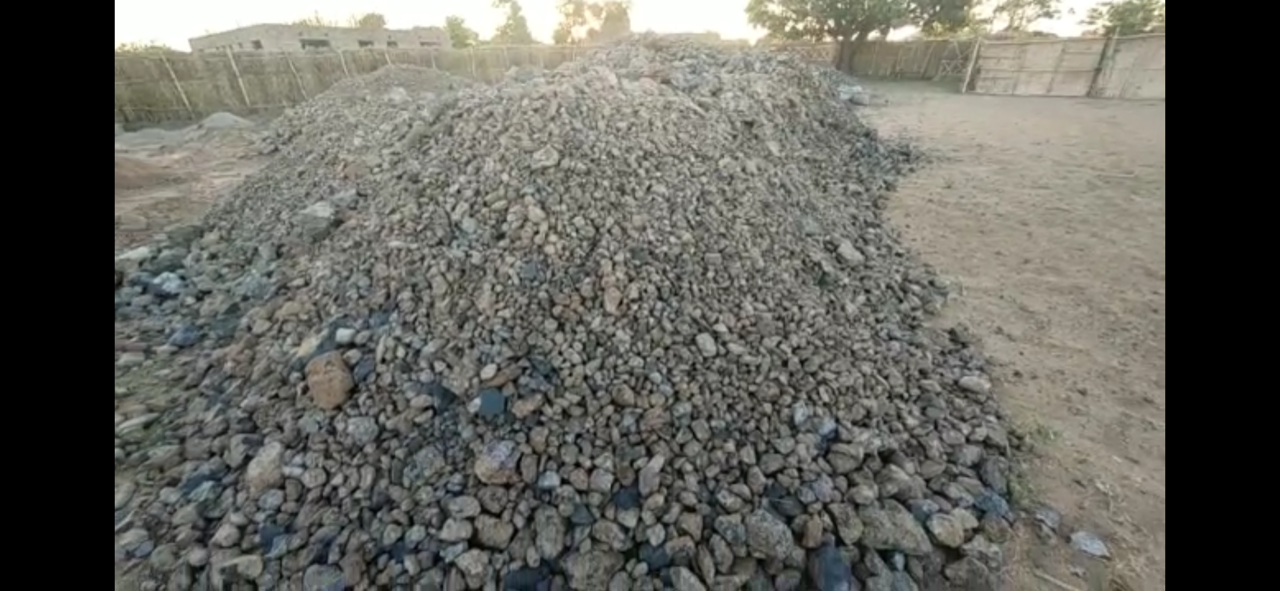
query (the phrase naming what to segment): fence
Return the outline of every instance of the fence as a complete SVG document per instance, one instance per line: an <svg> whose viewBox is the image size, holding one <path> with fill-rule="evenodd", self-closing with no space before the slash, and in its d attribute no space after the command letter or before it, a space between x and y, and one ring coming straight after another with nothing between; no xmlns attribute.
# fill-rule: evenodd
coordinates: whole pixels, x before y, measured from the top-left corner
<svg viewBox="0 0 1280 591"><path fill-rule="evenodd" d="M209 53L135 53L115 54L115 106L117 122L152 122L196 119L218 111L245 113L278 110L305 101L343 78L368 73L390 63L429 67L485 81L496 80L512 66L551 68L591 51L593 47L571 46L491 47L460 50L427 48L286 53L241 52ZM969 42L941 41L891 42L878 41L863 44L852 57L848 71L856 75L928 79L961 76L968 60ZM833 64L840 46L834 43L773 45L772 50L790 53L816 63Z"/></svg>
<svg viewBox="0 0 1280 591"><path fill-rule="evenodd" d="M1165 99L1165 36L1161 34L1111 38L1041 39L981 42L966 88L978 93L1008 95L1119 98L1126 99Z"/></svg>
<svg viewBox="0 0 1280 591"><path fill-rule="evenodd" d="M547 46L534 48L508 47L489 47L470 50L406 49L339 51L315 51L295 53L236 52L214 53L139 53L117 54L115 62L115 108L117 122L147 122L194 119L219 111L246 113L277 110L302 102L323 91L342 78L369 73L387 64L413 65L438 69L480 80L494 81L512 66L551 68L576 58L585 49L571 46Z"/></svg>
<svg viewBox="0 0 1280 591"><path fill-rule="evenodd" d="M841 49L838 43L790 43L770 45L770 49L795 54L813 62L830 64L844 63L846 72L859 76L906 79L919 79L962 78L973 42L969 40L939 40L891 41L875 40L858 45L848 44L843 48L847 54L844 60L835 59Z"/></svg>

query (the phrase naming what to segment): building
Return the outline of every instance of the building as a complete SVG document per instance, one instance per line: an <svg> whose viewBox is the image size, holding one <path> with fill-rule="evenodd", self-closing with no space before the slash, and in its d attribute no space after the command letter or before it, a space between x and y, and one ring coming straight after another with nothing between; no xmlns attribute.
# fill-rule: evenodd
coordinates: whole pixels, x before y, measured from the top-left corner
<svg viewBox="0 0 1280 591"><path fill-rule="evenodd" d="M189 42L192 52L244 50L294 52L329 49L350 50L365 48L390 48L451 47L449 35L442 27L416 27L409 29L384 29L274 24L259 24L193 38Z"/></svg>

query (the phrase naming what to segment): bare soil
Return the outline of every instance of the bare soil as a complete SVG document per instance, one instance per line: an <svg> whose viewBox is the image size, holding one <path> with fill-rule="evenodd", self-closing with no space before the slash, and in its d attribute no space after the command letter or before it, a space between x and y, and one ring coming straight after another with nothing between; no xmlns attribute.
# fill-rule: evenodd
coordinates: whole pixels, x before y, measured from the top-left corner
<svg viewBox="0 0 1280 591"><path fill-rule="evenodd" d="M115 248L121 249L145 242L155 234L174 224L195 218L246 176L259 168L265 161L253 153L249 136L233 130L224 132L206 131L203 135L168 132L163 142L148 143L136 140L128 144L116 143L115 223Z"/></svg>
<svg viewBox="0 0 1280 591"><path fill-rule="evenodd" d="M871 83L868 88L884 100L864 112L886 135L915 137L937 160L906 180L892 200L891 215L909 243L955 285L958 293L940 322L965 325L982 338L987 353L999 365L996 376L1007 409L1038 445L1026 475L1031 497L1063 513L1062 534L1084 529L1103 538L1114 558L1100 562L1071 549L1065 539L1037 536L1030 527L1020 528L1008 549L1012 589L1165 589L1165 103L963 95L933 84Z"/></svg>

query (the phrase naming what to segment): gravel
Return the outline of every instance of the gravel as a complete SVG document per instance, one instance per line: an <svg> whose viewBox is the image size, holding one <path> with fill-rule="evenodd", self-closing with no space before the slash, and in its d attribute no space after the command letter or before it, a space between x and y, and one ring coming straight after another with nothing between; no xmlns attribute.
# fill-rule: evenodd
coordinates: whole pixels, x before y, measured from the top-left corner
<svg viewBox="0 0 1280 591"><path fill-rule="evenodd" d="M134 475L118 497L117 560L143 561L158 548L181 559L149 561L142 572L171 588L236 580L273 588L615 589L933 588L944 578L976 588L992 582L998 550L978 534L978 523L1009 518L1004 485L1012 438L994 398L983 360L965 333L925 327L946 300L945 286L904 247L882 213L887 194L918 159L913 148L879 138L816 70L786 56L641 37L545 73L521 72L491 86L472 85L433 71L391 67L343 83L279 119L262 145L277 156L202 220L117 259L117 339L152 344L130 371L159 371L188 393L117 439L117 471Z"/></svg>

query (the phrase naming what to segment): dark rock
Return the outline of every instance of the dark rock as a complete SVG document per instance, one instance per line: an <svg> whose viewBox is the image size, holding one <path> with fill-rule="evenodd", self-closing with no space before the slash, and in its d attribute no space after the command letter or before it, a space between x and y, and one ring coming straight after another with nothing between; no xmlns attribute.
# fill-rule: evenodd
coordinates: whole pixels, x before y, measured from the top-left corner
<svg viewBox="0 0 1280 591"><path fill-rule="evenodd" d="M180 348L187 348L193 346L200 340L201 336L199 329L192 325L188 324L184 324L176 329L170 336L167 341L169 345Z"/></svg>
<svg viewBox="0 0 1280 591"><path fill-rule="evenodd" d="M478 395L479 404L478 413L482 418L489 419L497 418L505 413L507 409L507 396L500 390L492 388L485 388L480 391Z"/></svg>
<svg viewBox="0 0 1280 591"><path fill-rule="evenodd" d="M659 572L673 564L671 558L664 547L656 547L645 543L640 545L638 552L638 558L649 567L650 572Z"/></svg>
<svg viewBox="0 0 1280 591"><path fill-rule="evenodd" d="M615 507L619 510L626 510L638 508L642 500L638 486L633 485L623 487L614 494L612 501Z"/></svg>
<svg viewBox="0 0 1280 591"><path fill-rule="evenodd" d="M550 588L552 572L549 566L544 563L537 568L531 568L527 567L518 569L507 574L503 584L503 589L507 591L541 591L545 588Z"/></svg>
<svg viewBox="0 0 1280 591"><path fill-rule="evenodd" d="M833 545L827 544L810 553L808 568L809 577L816 591L860 591L861 586L854 577L849 564L845 562L844 558Z"/></svg>
<svg viewBox="0 0 1280 591"><path fill-rule="evenodd" d="M974 506L980 510L985 515L992 515L1006 519L1012 519L1012 512L1010 506L1005 498L991 491L985 491L974 499Z"/></svg>

